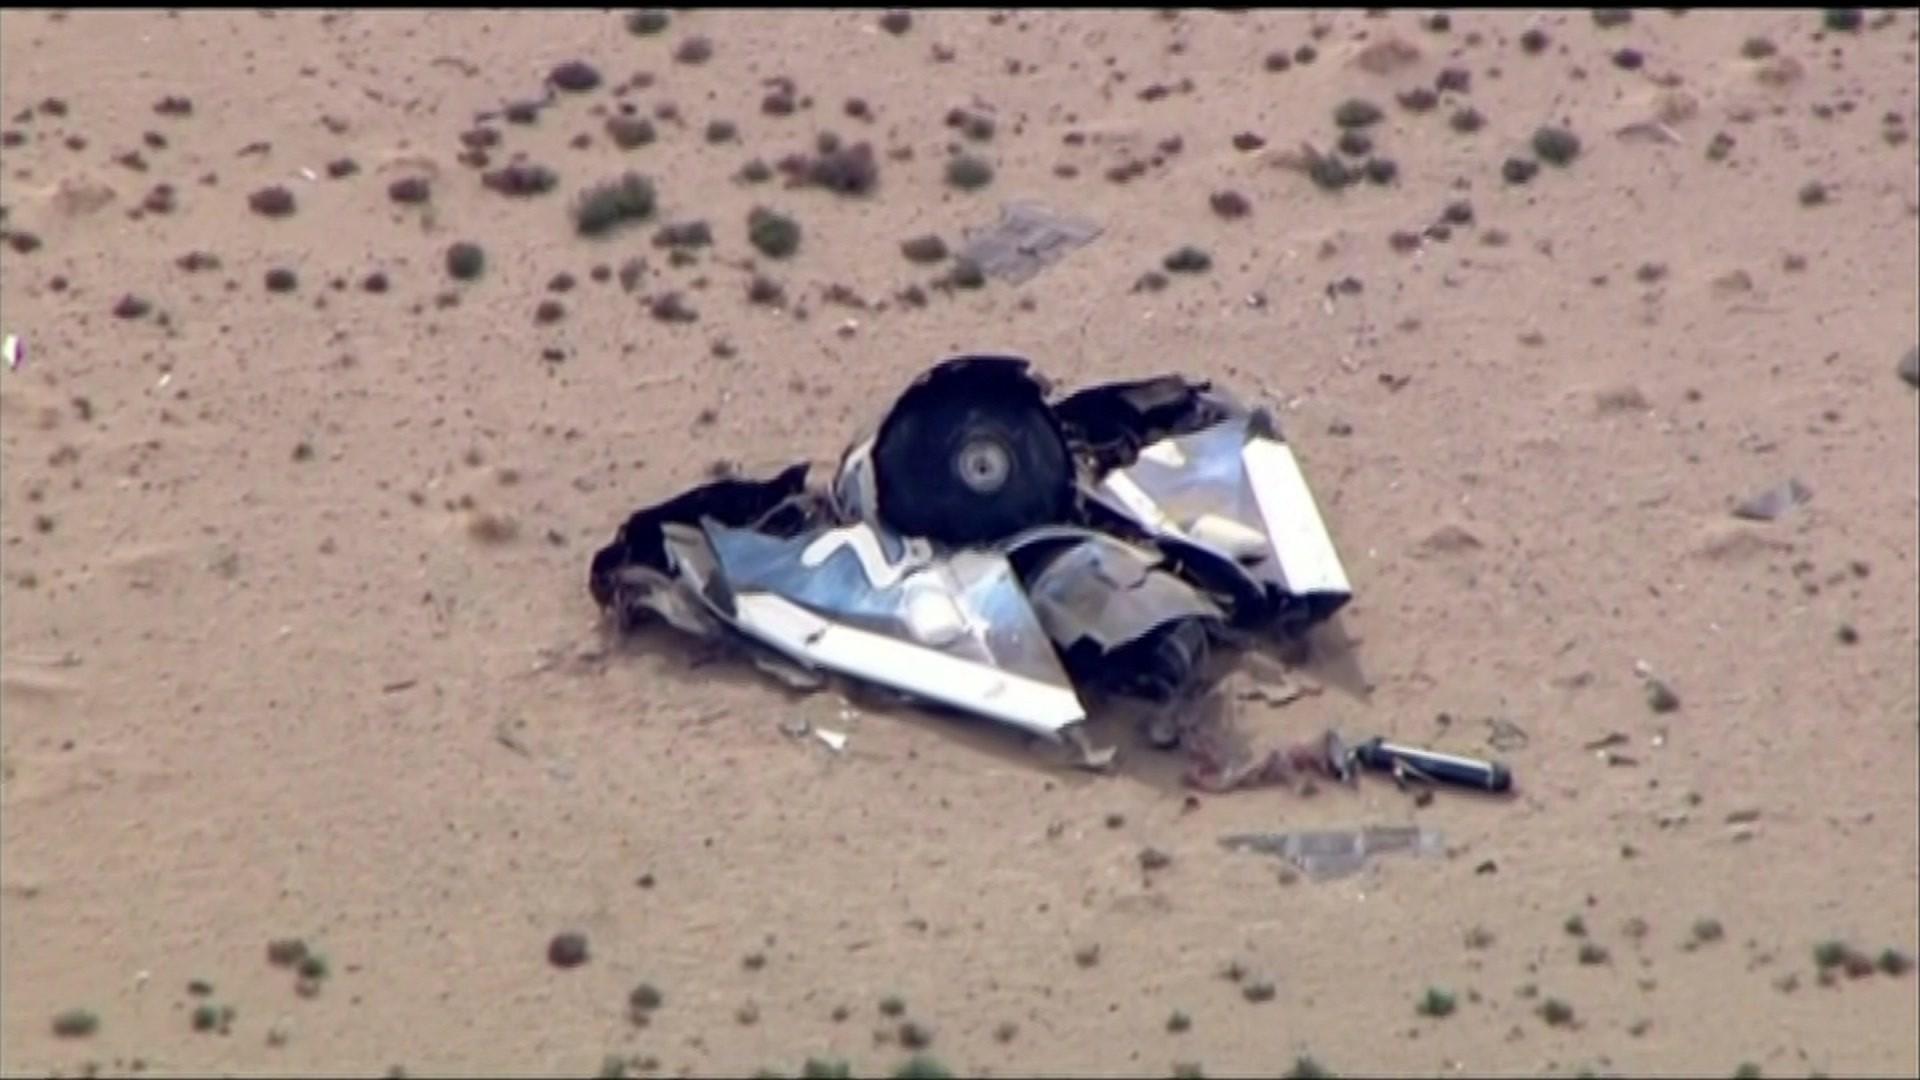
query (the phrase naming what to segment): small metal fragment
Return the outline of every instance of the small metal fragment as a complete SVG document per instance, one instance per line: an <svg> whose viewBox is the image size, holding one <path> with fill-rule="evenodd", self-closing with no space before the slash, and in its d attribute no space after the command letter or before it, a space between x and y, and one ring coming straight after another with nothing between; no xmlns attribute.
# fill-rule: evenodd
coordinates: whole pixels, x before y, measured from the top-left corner
<svg viewBox="0 0 1920 1080"><path fill-rule="evenodd" d="M1790 479L1783 484L1745 499L1732 511L1735 517L1747 520L1770 522L1777 520L1796 508L1809 502L1813 491L1797 479Z"/></svg>

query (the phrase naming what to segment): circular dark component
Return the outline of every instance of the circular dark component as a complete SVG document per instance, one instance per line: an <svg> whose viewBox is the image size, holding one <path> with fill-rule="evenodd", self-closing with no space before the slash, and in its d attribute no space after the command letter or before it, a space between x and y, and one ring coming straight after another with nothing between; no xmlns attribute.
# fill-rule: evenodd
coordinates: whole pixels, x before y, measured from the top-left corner
<svg viewBox="0 0 1920 1080"><path fill-rule="evenodd" d="M1025 363L1012 357L966 357L943 363L903 394L881 426L872 452L878 516L891 530L958 546L992 543L1031 527L1063 519L1071 503L1072 467L1066 443L1038 384L1025 373Z"/></svg>
<svg viewBox="0 0 1920 1080"><path fill-rule="evenodd" d="M961 480L972 492L982 495L992 495L1004 488L1012 470L1012 450L1000 439L991 433L981 432L967 440L957 452L954 462L955 471Z"/></svg>

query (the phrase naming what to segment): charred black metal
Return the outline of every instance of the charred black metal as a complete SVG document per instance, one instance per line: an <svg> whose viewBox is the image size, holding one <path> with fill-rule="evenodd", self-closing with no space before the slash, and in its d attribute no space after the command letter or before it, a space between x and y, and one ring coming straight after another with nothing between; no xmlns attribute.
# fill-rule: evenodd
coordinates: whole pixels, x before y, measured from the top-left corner
<svg viewBox="0 0 1920 1080"><path fill-rule="evenodd" d="M589 589L599 606L618 615L623 626L630 626L644 617L645 609L636 603L623 571L637 566L666 576L675 573L666 551L664 529L669 524L697 525L706 518L734 527L753 527L777 536L795 536L819 518L819 510L806 490L807 464L801 462L766 480L728 478L699 486L669 500L633 513L617 532L613 542L596 552L590 568Z"/></svg>
<svg viewBox="0 0 1920 1080"><path fill-rule="evenodd" d="M1065 436L1046 402L1046 385L1030 374L1025 359L977 354L946 361L921 378L902 395L879 427L872 456L879 517L898 532L956 546L993 543L1032 527L1062 520L1072 507L1074 475Z"/></svg>
<svg viewBox="0 0 1920 1080"><path fill-rule="evenodd" d="M1056 404L1053 409L1068 437L1092 471L1101 472L1131 464L1143 447L1168 437L1191 433L1221 420L1225 414L1220 406L1204 396L1212 385L1172 375L1142 380L1109 384L1076 392Z"/></svg>

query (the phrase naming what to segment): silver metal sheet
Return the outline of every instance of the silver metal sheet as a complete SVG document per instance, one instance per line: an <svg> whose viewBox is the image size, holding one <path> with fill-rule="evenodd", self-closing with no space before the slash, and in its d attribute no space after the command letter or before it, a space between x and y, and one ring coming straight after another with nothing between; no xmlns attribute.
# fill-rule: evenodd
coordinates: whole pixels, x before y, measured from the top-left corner
<svg viewBox="0 0 1920 1080"><path fill-rule="evenodd" d="M1059 213L1035 202L1015 202L1003 206L1000 219L993 225L970 233L961 249L960 256L979 267L984 274L1015 284L1023 283L1075 250L1092 242L1104 231L1099 225L1085 219Z"/></svg>
<svg viewBox="0 0 1920 1080"><path fill-rule="evenodd" d="M1284 442L1256 433L1251 414L1231 417L1199 431L1163 439L1142 449L1134 463L1101 476L1094 497L1155 535L1175 538L1231 559L1247 573L1293 596L1346 597L1352 589L1317 507L1290 448Z"/></svg>
<svg viewBox="0 0 1920 1080"><path fill-rule="evenodd" d="M1087 531L1082 538L1047 563L1027 584L1027 594L1043 626L1056 645L1066 648L1081 640L1091 640L1107 653L1143 638L1165 625L1181 619L1223 620L1220 609L1180 579L1156 568L1157 558L1117 539Z"/></svg>
<svg viewBox="0 0 1920 1080"><path fill-rule="evenodd" d="M1286 833L1238 834L1221 837L1221 845L1228 849L1274 855L1292 863L1314 880L1329 880L1348 876L1364 868L1371 859L1382 854L1440 855L1444 853L1444 839L1438 832L1413 826L1370 826L1362 828L1320 830Z"/></svg>
<svg viewBox="0 0 1920 1080"><path fill-rule="evenodd" d="M722 614L739 630L798 661L1013 724L1050 739L1060 740L1065 729L1085 719L1084 709L1006 557L996 552L966 549L935 558L920 544L896 541L891 553L885 537L862 522L785 539L708 523L707 535L732 608Z"/></svg>

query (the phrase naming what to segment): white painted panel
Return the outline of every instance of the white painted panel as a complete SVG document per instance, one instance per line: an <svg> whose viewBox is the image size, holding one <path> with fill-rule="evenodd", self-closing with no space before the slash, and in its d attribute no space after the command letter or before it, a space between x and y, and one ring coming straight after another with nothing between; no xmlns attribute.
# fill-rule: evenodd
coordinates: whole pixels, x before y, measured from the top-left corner
<svg viewBox="0 0 1920 1080"><path fill-rule="evenodd" d="M1267 439L1249 440L1242 452L1246 472L1268 532L1288 592L1298 596L1316 593L1352 593L1349 581L1292 450L1283 443Z"/></svg>
<svg viewBox="0 0 1920 1080"><path fill-rule="evenodd" d="M861 678L930 700L1011 723L1053 740L1059 740L1062 730L1085 719L1085 711L1073 691L876 633L836 624L771 593L746 593L735 596L736 625L755 638L795 658L824 669Z"/></svg>

